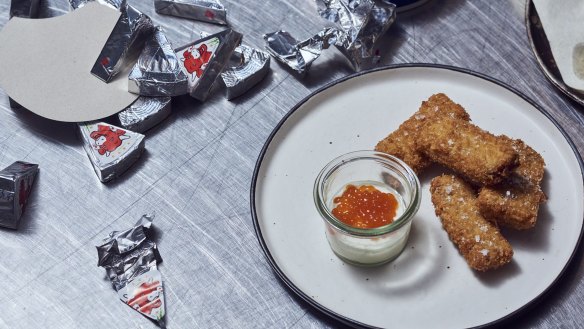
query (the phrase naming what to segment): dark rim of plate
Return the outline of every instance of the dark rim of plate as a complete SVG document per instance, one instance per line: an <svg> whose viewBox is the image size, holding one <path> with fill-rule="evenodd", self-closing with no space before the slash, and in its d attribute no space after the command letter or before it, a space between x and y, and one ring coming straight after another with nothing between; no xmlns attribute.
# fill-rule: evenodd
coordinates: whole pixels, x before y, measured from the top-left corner
<svg viewBox="0 0 584 329"><path fill-rule="evenodd" d="M572 140L564 130L553 117L533 101L518 90L496 79L468 69L439 64L411 63L385 66L353 74L329 83L313 92L295 105L280 121L272 131L261 150L255 166L250 189L250 199L251 213L255 232L261 247L272 269L287 287L301 299L329 317L346 325L368 328L378 328L360 322L333 311L320 304L297 287L293 283L280 268L271 254L266 244L260 228L255 203L256 186L259 175L259 171L267 151L273 139L285 122L301 107L310 99L323 91L348 80L374 72L388 70L407 68L431 68L449 70L474 76L498 85L512 92L541 112L546 118L552 122L561 133L570 146L578 162L582 176L584 177L584 164ZM573 259L580 245L584 231L584 224L581 228L578 240L568 260L558 275L548 287L533 299L518 309L500 318L472 328L484 328L505 322L532 307L542 300L544 295L550 292L552 286L556 284L566 271Z"/></svg>
<svg viewBox="0 0 584 329"><path fill-rule="evenodd" d="M547 79L557 88L580 105L584 106L584 93L574 89L568 86L564 83L558 68L556 64L546 35L541 23L533 1L529 0L526 6L525 19L525 23L529 41L532 51L539 65Z"/></svg>

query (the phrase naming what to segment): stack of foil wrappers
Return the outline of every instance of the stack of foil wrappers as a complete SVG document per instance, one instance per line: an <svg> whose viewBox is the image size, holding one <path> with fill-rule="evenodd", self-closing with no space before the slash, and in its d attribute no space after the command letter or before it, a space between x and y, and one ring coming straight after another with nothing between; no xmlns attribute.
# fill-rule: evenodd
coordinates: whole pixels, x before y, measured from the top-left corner
<svg viewBox="0 0 584 329"><path fill-rule="evenodd" d="M149 236L152 226L153 215L143 215L133 228L122 231L112 231L102 244L96 247L98 254L98 266L105 268L108 277L121 300L126 304L143 315L157 322L160 326L164 327L165 301L161 274L157 268L157 264L163 262L156 245Z"/></svg>
<svg viewBox="0 0 584 329"><path fill-rule="evenodd" d="M283 30L264 35L267 50L274 57L301 75L306 73L315 59L319 57L323 49L327 49L332 43L346 56L356 72L370 67L379 61L379 56L375 54L374 46L376 42L387 30L395 20L396 14L396 6L388 2L376 4L373 0L316 0L319 15L328 21L334 23L334 27L326 28L314 36L303 41L299 41Z"/></svg>

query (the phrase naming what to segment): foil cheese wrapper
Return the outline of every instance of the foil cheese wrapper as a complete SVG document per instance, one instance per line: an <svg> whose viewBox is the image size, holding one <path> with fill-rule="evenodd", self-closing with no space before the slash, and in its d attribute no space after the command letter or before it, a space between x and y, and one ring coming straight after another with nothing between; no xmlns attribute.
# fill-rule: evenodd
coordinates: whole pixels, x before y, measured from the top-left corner
<svg viewBox="0 0 584 329"><path fill-rule="evenodd" d="M339 50L348 58L356 71L368 68L375 64L379 61L379 56L375 54L374 45L378 38L383 35L395 20L396 16L396 6L391 3L382 3L376 4L371 0L316 0L320 16L336 24L342 33L339 34L336 45Z"/></svg>
<svg viewBox="0 0 584 329"><path fill-rule="evenodd" d="M181 47L174 50L181 63L181 68L188 78L188 92L190 96L203 102L208 96L211 88L231 57L234 50L239 44L243 35L229 28L224 31L210 35L204 38Z"/></svg>
<svg viewBox="0 0 584 329"><path fill-rule="evenodd" d="M0 226L13 229L17 229L26 204L29 198L34 181L39 170L38 165L21 161L17 161L0 171Z"/></svg>
<svg viewBox="0 0 584 329"><path fill-rule="evenodd" d="M14 17L27 18L38 18L39 14L41 0L11 0L10 12L9 16L10 18Z"/></svg>
<svg viewBox="0 0 584 329"><path fill-rule="evenodd" d="M222 79L226 87L226 96L228 100L238 97L260 82L268 74L270 67L270 55L264 52L244 45L235 48L234 55L239 61L239 64L235 66L226 68L221 74Z"/></svg>
<svg viewBox="0 0 584 329"><path fill-rule="evenodd" d="M153 127L168 117L171 112L171 97L149 97L141 96L131 105L117 115L123 128L136 132L142 133Z"/></svg>
<svg viewBox="0 0 584 329"><path fill-rule="evenodd" d="M129 78L128 91L145 96L175 96L187 94L188 83L186 75L181 68L181 65L170 43L160 27L157 27L151 37L146 44L136 63L129 74Z"/></svg>
<svg viewBox="0 0 584 329"><path fill-rule="evenodd" d="M290 33L282 30L264 35L267 51L279 61L285 64L299 74L304 75L309 69L311 65L320 55L323 49L329 48L331 44L336 44L339 31L334 28L326 28L312 37L300 42L295 39Z"/></svg>
<svg viewBox="0 0 584 329"><path fill-rule="evenodd" d="M98 177L102 182L106 182L118 177L134 164L141 155L144 149L145 142L144 135L126 130L103 122L79 123L79 130L84 148Z"/></svg>
<svg viewBox="0 0 584 329"><path fill-rule="evenodd" d="M127 305L149 318L156 321L163 326L165 311L165 301L161 275L156 266L162 261L155 242L149 237L152 227L153 215L143 215L133 227L123 231L112 231L97 248L98 256L98 266L105 268L109 279L121 300Z"/></svg>
<svg viewBox="0 0 584 329"><path fill-rule="evenodd" d="M69 3L72 9L74 10L82 7L86 4L90 2L97 2L103 5L105 5L118 10L125 4L126 0L69 0Z"/></svg>
<svg viewBox="0 0 584 329"><path fill-rule="evenodd" d="M102 50L92 68L91 73L103 81L108 82L112 80L120 71L140 54L143 48L145 43L153 32L154 27L150 18L126 3L124 0L120 8L121 14Z"/></svg>
<svg viewBox="0 0 584 329"><path fill-rule="evenodd" d="M227 13L225 7L217 0L154 0L155 11L160 14L169 15L207 22L216 24L227 25Z"/></svg>

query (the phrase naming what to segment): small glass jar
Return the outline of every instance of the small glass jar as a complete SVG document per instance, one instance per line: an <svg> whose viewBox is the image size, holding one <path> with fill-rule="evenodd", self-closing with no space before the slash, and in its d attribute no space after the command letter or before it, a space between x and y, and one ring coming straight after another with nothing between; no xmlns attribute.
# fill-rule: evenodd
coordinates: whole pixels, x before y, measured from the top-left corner
<svg viewBox="0 0 584 329"><path fill-rule="evenodd" d="M356 151L338 157L326 165L318 175L314 187L314 199L317 210L324 220L326 236L330 246L335 254L347 263L364 266L374 266L389 262L397 257L403 250L407 242L413 217L419 209L421 198L420 182L411 168L401 160L395 157L384 153L373 151ZM342 194L347 185L372 185L382 192L391 193L395 196L398 202L398 209L394 220L389 224L374 228L359 228L353 227L337 219L332 213L334 206L334 198Z"/></svg>

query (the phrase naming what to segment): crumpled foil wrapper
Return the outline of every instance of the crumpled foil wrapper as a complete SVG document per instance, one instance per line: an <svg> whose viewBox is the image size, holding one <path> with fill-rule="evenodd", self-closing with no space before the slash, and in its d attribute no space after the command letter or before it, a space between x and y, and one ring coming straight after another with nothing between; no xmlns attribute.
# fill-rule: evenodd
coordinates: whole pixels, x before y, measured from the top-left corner
<svg viewBox="0 0 584 329"><path fill-rule="evenodd" d="M285 64L299 74L304 75L309 69L311 65L320 55L323 49L326 49L337 42L338 35L339 31L334 28L326 28L312 37L300 42L293 37L290 33L282 30L275 32L266 34L263 36L266 43L266 50L279 61Z"/></svg>
<svg viewBox="0 0 584 329"><path fill-rule="evenodd" d="M40 4L41 0L11 0L10 12L9 16L10 18L14 17L29 18L38 18L39 14Z"/></svg>
<svg viewBox="0 0 584 329"><path fill-rule="evenodd" d="M13 229L17 229L26 204L28 200L34 181L39 170L38 165L21 161L17 161L0 171L0 226Z"/></svg>
<svg viewBox="0 0 584 329"><path fill-rule="evenodd" d="M114 9L118 10L125 4L126 0L69 0L69 3L72 9L74 10L82 7L86 4L90 2L94 2L95 1L103 5L106 5Z"/></svg>
<svg viewBox="0 0 584 329"><path fill-rule="evenodd" d="M133 228L122 231L113 231L104 239L102 244L96 247L98 254L98 266L105 268L107 275L122 301L142 314L162 324L165 312L164 299L161 276L156 264L163 262L156 245L148 236L151 229L154 215L143 215Z"/></svg>
<svg viewBox="0 0 584 329"><path fill-rule="evenodd" d="M103 122L79 123L79 132L84 148L99 179L105 183L121 175L134 164L143 152L145 144L144 135L127 130Z"/></svg>
<svg viewBox="0 0 584 329"><path fill-rule="evenodd" d="M126 0L123 0L121 7L120 6L121 15L104 46L93 67L91 73L106 82L110 81L127 65L133 60L137 58L154 29L151 19L146 15L137 10L131 6L127 5Z"/></svg>
<svg viewBox="0 0 584 329"><path fill-rule="evenodd" d="M169 116L171 112L171 97L151 97L141 96L131 105L126 109L119 113L118 117L123 128L140 133L144 132L161 122Z"/></svg>
<svg viewBox="0 0 584 329"><path fill-rule="evenodd" d="M368 68L379 62L379 56L375 54L374 45L378 38L383 35L395 20L396 16L396 6L391 3L382 3L376 4L371 0L316 0L318 11L321 17L336 24L338 28L342 31L339 35L336 46L349 60L356 71Z"/></svg>
<svg viewBox="0 0 584 329"><path fill-rule="evenodd" d="M234 50L240 43L243 35L229 28L224 31L210 35L204 38L175 49L175 52L181 63L181 68L188 78L188 92L190 96L201 101L205 101L209 94L212 86L230 59Z"/></svg>
<svg viewBox="0 0 584 329"><path fill-rule="evenodd" d="M147 42L141 54L129 75L128 91L144 96L150 96L154 97L163 96L173 96L184 95L188 93L188 83L186 74L182 71L180 63L171 45L166 36L160 27L156 27L155 31Z"/></svg>
<svg viewBox="0 0 584 329"><path fill-rule="evenodd" d="M270 57L267 53L245 45L241 45L235 49L233 56L240 62L235 66L226 68L221 74L222 79L226 87L226 96L228 100L238 97L263 80L269 71L270 67Z"/></svg>
<svg viewBox="0 0 584 329"><path fill-rule="evenodd" d="M227 25L227 13L225 8L220 1L216 0L154 0L155 11L160 14L169 15L191 19L201 21L223 25Z"/></svg>

